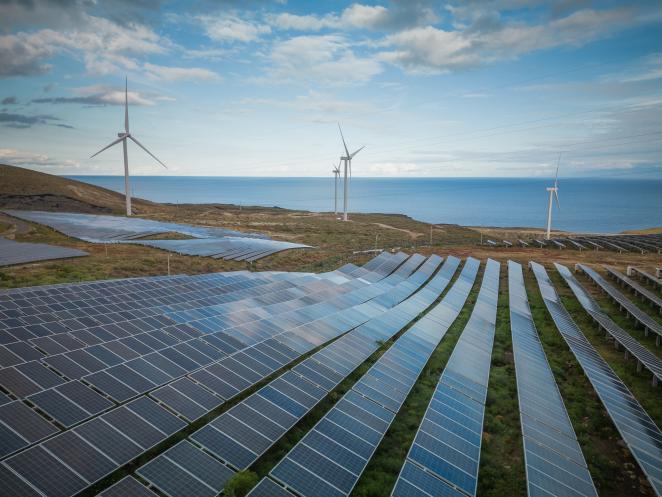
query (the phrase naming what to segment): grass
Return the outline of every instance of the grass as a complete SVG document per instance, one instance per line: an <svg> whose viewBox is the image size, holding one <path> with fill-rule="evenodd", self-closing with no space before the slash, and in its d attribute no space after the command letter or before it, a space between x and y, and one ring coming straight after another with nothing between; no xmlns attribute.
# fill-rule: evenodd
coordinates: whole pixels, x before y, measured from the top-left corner
<svg viewBox="0 0 662 497"><path fill-rule="evenodd" d="M504 264L501 269L500 290L497 311L497 320L485 414L477 495L481 497L522 496L526 495L525 477L515 371L512 348L507 289L507 268Z"/></svg>
<svg viewBox="0 0 662 497"><path fill-rule="evenodd" d="M649 485L639 467L626 447L588 379L557 329L543 302L534 275L529 271L525 271L525 283L533 317L542 343L591 474L599 494L604 497L621 497L625 495L633 497L653 496ZM601 334L597 333L589 318L583 319L579 303L569 294L570 290L560 281L560 277L553 270L548 271L567 309L581 328L603 357L611 356L611 346L605 344ZM616 371L623 379L622 371Z"/></svg>
<svg viewBox="0 0 662 497"><path fill-rule="evenodd" d="M416 433L442 372L469 317L477 297L480 275L478 275L465 305L433 353L407 398L396 416L350 496L354 497L378 497L390 494Z"/></svg>

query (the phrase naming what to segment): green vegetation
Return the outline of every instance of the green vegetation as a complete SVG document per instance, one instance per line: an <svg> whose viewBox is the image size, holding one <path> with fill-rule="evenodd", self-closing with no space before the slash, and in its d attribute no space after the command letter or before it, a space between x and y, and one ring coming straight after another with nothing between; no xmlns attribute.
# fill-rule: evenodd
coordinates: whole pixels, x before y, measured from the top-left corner
<svg viewBox="0 0 662 497"><path fill-rule="evenodd" d="M484 423L477 496L483 497L524 496L526 491L524 466L516 380L513 358L509 311L507 275L507 267L502 265L495 335Z"/></svg>
<svg viewBox="0 0 662 497"><path fill-rule="evenodd" d="M258 475L250 471L242 471L235 474L226 484L223 490L223 495L226 497L245 497L248 493L259 481Z"/></svg>
<svg viewBox="0 0 662 497"><path fill-rule="evenodd" d="M556 327L544 304L533 274L528 269L525 273L525 282L533 317L549 362L554 374L566 407L598 492L602 497L621 497L625 495L633 497L652 495L650 487L639 467L626 447L589 381ZM555 271L548 268L548 272L567 309L592 343L600 342L596 348L604 358L611 346L605 344L602 335L595 332L595 327L587 316L583 319L580 305ZM647 392L648 399L655 400L657 396ZM643 398L635 392L638 399Z"/></svg>

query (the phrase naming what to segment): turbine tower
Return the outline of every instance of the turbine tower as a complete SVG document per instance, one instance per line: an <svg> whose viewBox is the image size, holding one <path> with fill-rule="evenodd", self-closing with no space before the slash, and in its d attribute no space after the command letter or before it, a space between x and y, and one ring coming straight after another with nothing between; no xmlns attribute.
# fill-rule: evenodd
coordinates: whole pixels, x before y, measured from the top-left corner
<svg viewBox="0 0 662 497"><path fill-rule="evenodd" d="M118 139L114 141L91 156L90 158L92 158L109 148L122 141L123 147L124 171L125 183L126 215L132 216L131 203L131 195L129 175L128 162L127 139L131 140L146 152L160 164L167 169L164 163L160 161L157 157L148 150L130 133L129 128L128 103L128 82L125 77L125 131L118 133Z"/></svg>
<svg viewBox="0 0 662 497"><path fill-rule="evenodd" d="M349 188L348 179L348 169L349 171L349 177L351 180L351 159L366 146L362 146L354 152L350 154L343 135L340 123L338 123L339 129L345 152L345 156L341 156L340 160L344 162L344 181L343 185L344 189L343 208L343 221L348 221L348 192Z"/></svg>
<svg viewBox="0 0 662 497"><path fill-rule="evenodd" d="M549 193L548 213L547 220L547 224L546 239L550 241L551 235L552 210L553 204L553 197L557 198L556 199L557 206L560 210L560 206L558 194L558 172L561 158L561 154L559 154L554 184L554 186L546 188Z"/></svg>
<svg viewBox="0 0 662 497"><path fill-rule="evenodd" d="M338 206L337 208L338 198L338 182L340 174L340 162L339 160L338 166L334 166L332 172L334 175L334 213L337 217L338 211Z"/></svg>

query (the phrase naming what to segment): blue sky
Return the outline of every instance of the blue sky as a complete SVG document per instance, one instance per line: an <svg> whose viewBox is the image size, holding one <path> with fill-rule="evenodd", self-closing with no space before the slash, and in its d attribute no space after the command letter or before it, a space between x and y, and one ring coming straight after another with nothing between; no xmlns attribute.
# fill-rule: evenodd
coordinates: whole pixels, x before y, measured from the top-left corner
<svg viewBox="0 0 662 497"><path fill-rule="evenodd" d="M561 176L662 177L662 4L658 2L617 2L509 0L440 2L422 0L370 2L222 1L184 1L1 0L0 5L0 161L56 174L122 174L121 147L115 147L92 159L88 157L113 139L123 126L123 83L128 76L131 132L169 167L167 171L132 144L128 158L132 174L157 175L281 176L328 176L342 151L336 123L341 122L350 148L366 147L353 162L355 176L551 176L562 151Z"/></svg>

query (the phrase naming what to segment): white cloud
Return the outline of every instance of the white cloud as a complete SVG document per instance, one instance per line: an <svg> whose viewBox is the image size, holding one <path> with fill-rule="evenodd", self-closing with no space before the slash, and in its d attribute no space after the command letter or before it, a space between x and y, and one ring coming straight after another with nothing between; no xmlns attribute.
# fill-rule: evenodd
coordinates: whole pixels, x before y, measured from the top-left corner
<svg viewBox="0 0 662 497"><path fill-rule="evenodd" d="M77 104L94 106L117 105L124 105L125 97L125 92L124 88L115 88L103 85L92 85L73 89L74 96L68 97L48 97L35 99L31 102L38 103L63 104ZM142 106L151 106L155 105L157 101L171 101L175 99L166 96L132 90L127 93L128 100L130 104Z"/></svg>
<svg viewBox="0 0 662 497"><path fill-rule="evenodd" d="M321 16L317 15L300 15L288 13L283 13L276 15L267 16L268 21L276 28L283 30L316 31L324 29L358 29L381 30L395 30L438 21L438 17L425 1L418 1L407 0L403 1L392 1L389 8L379 5L366 5L358 3L354 3L339 13L329 13Z"/></svg>
<svg viewBox="0 0 662 497"><path fill-rule="evenodd" d="M523 53L563 46L579 46L610 35L631 25L636 21L630 9L595 10L585 9L545 24L529 25L518 23L505 25L492 23L489 29L471 29L471 26L454 30L445 30L431 26L418 27L398 32L386 37L381 44L393 48L378 54L379 59L396 64L408 70L419 71L442 71L462 69L498 60L515 58Z"/></svg>
<svg viewBox="0 0 662 497"><path fill-rule="evenodd" d="M359 4L353 4L344 10L341 17L342 24L349 25L356 28L362 28L373 29L381 27L387 24L390 18L390 13L388 9L382 6L371 6Z"/></svg>
<svg viewBox="0 0 662 497"><path fill-rule="evenodd" d="M216 81L220 80L222 77L213 71L203 68L199 68L173 67L157 65L149 63L145 63L144 66L147 76L153 79L170 81L185 80Z"/></svg>
<svg viewBox="0 0 662 497"><path fill-rule="evenodd" d="M71 160L60 160L46 155L9 148L0 148L0 163L40 170L46 170L52 173L55 169L59 174L60 170L73 171L81 167L79 162Z"/></svg>
<svg viewBox="0 0 662 497"><path fill-rule="evenodd" d="M44 29L28 33L22 32L0 37L0 76L28 75L41 74L49 71L50 66L43 61L60 53L66 53L82 58L88 72L95 74L107 74L114 73L121 69L135 70L138 66L137 61L132 57L166 53L172 46L171 42L157 34L150 28L143 25L132 23L122 26L107 19L84 14L80 23L77 27L60 31Z"/></svg>
<svg viewBox="0 0 662 497"><path fill-rule="evenodd" d="M270 55L272 64L267 73L269 80L283 82L304 82L308 83L312 81L328 85L342 85L361 84L367 82L382 71L380 63L372 58L362 57L356 55L345 38L338 35L324 35L320 36L298 36L275 44Z"/></svg>
<svg viewBox="0 0 662 497"><path fill-rule="evenodd" d="M246 43L258 40L261 35L270 33L271 29L269 25L256 23L239 18L238 16L224 14L219 16L209 16L211 15L199 16L196 18L203 26L208 37L213 40L224 42L242 42Z"/></svg>

